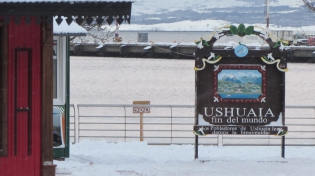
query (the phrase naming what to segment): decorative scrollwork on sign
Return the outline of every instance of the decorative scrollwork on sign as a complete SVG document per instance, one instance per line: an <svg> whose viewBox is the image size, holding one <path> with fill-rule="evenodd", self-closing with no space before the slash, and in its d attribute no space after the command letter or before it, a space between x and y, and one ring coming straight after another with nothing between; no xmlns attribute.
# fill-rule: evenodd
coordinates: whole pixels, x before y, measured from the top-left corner
<svg viewBox="0 0 315 176"><path fill-rule="evenodd" d="M210 57L209 55L208 60L214 59L215 57L215 53L211 52L210 53Z"/></svg>
<svg viewBox="0 0 315 176"><path fill-rule="evenodd" d="M216 59L213 60L213 61L205 59L204 57L202 60L203 66L200 68L194 67L195 72L196 71L199 71L204 69L206 65L206 62L212 64L214 64L220 61L222 58L221 56L217 56Z"/></svg>
<svg viewBox="0 0 315 176"><path fill-rule="evenodd" d="M279 71L283 72L287 72L288 70L287 66L286 68L286 63L285 59L274 59L273 57L269 57L273 55L270 55L268 53L268 56L263 56L262 55L261 60L267 64L276 64L277 67ZM270 54L272 54L271 52Z"/></svg>
<svg viewBox="0 0 315 176"><path fill-rule="evenodd" d="M194 130L194 134L197 135L205 136L206 135L203 130L203 127L199 127L198 130Z"/></svg>
<svg viewBox="0 0 315 176"><path fill-rule="evenodd" d="M264 102L265 104L266 100L265 102L266 98L267 97L263 97L261 100L261 102Z"/></svg>
<svg viewBox="0 0 315 176"><path fill-rule="evenodd" d="M206 63L211 64L215 64L220 61L224 57L233 57L244 58L248 56L253 57L261 58L264 63L269 64L276 64L277 68L282 72L288 71L286 57L290 57L289 54L284 55L283 53L287 53L291 48L284 42L280 39L274 43L270 37L272 35L268 29L264 29L260 27L256 26L251 26L245 27L244 23L238 26L230 25L215 29L211 36L209 40L205 38L199 38L201 39L195 42L198 47L194 53L196 60L196 64L194 70L199 71L204 69ZM241 37L248 35L255 35L262 39L268 44L270 49L265 51L261 51L260 54L248 50L250 49L244 44L239 43L239 45L233 46L228 46L224 48L227 51L224 53L220 50L213 49L213 45L217 40L226 35L237 35ZM254 30L256 27L261 29L258 31ZM234 49L234 53L231 53L230 49ZM206 56L208 52L210 53L206 58ZM264 54L265 56L260 57Z"/></svg>

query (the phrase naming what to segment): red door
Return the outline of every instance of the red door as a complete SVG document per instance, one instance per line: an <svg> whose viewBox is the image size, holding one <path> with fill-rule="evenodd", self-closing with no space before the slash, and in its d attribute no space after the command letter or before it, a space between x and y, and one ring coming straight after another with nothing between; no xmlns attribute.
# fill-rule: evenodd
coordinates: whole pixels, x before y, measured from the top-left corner
<svg viewBox="0 0 315 176"><path fill-rule="evenodd" d="M34 18L30 24L20 23L16 25L12 19L7 27L7 65L8 69L7 74L7 127L7 156L0 156L0 176L39 176L41 172L41 94L41 83L42 43L42 34L41 25L36 24Z"/></svg>
<svg viewBox="0 0 315 176"><path fill-rule="evenodd" d="M14 96L14 103L15 101L14 110L14 155L19 155L26 158L31 155L32 141L32 132L33 134L32 125L32 93L31 95L32 89L32 48L16 48L15 51L15 62L14 91L15 89Z"/></svg>

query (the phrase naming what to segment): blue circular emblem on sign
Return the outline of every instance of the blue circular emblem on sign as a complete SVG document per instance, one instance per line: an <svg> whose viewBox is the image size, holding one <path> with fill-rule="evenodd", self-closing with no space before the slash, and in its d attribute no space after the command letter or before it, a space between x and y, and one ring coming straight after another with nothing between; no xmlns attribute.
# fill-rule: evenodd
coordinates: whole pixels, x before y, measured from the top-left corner
<svg viewBox="0 0 315 176"><path fill-rule="evenodd" d="M240 44L242 45L237 46L234 50L234 53L237 55L235 56L241 57L245 57L248 53L248 48L244 45Z"/></svg>

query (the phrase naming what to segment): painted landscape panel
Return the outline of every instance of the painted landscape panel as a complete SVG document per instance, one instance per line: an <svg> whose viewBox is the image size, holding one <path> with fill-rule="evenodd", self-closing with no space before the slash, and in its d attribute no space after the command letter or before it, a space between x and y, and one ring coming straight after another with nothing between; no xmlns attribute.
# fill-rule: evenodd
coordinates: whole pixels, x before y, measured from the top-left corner
<svg viewBox="0 0 315 176"><path fill-rule="evenodd" d="M262 72L261 74L258 70L246 69L223 69L222 71L218 73L218 81L217 94L218 94L223 98L227 98L248 99L257 99L262 93Z"/></svg>

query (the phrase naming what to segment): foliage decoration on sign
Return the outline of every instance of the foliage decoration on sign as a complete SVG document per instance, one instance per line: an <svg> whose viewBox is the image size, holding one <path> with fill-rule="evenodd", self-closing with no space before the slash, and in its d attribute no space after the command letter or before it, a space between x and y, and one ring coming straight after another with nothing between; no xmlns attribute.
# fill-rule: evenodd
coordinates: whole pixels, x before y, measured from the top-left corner
<svg viewBox="0 0 315 176"><path fill-rule="evenodd" d="M229 33L234 35L238 35L242 37L246 35L249 35L254 34L255 30L254 32L254 26L248 26L246 29L244 24L241 24L237 27L233 25L230 26L230 31Z"/></svg>
<svg viewBox="0 0 315 176"><path fill-rule="evenodd" d="M197 48L201 49L205 47L212 47L213 45L216 41L217 40L226 35L237 35L241 37L243 37L247 35L252 35L252 34L260 36L262 38L266 38L263 33L259 32L254 30L254 26L250 26L246 27L245 26L244 24L241 24L237 27L233 25L224 26L218 29L219 30L215 29L215 30L213 33L211 38L207 41L206 39L202 38L200 38L200 40L195 41L195 44L199 47ZM221 29L227 28L230 30L223 30Z"/></svg>
<svg viewBox="0 0 315 176"><path fill-rule="evenodd" d="M203 127L199 127L198 130L195 130L193 131L195 135L199 135L204 136L206 135L203 130Z"/></svg>
<svg viewBox="0 0 315 176"><path fill-rule="evenodd" d="M289 132L286 130L281 129L283 128L278 128L277 134L274 135L277 136L283 136L287 134Z"/></svg>
<svg viewBox="0 0 315 176"><path fill-rule="evenodd" d="M287 50L291 49L290 48L287 44L281 41L279 41L275 42L275 44L273 46L273 48L279 48L280 51Z"/></svg>
<svg viewBox="0 0 315 176"><path fill-rule="evenodd" d="M283 43L279 41L275 43L274 46L271 47L275 48L282 46L280 45L283 44Z"/></svg>
<svg viewBox="0 0 315 176"><path fill-rule="evenodd" d="M264 56L258 55L257 57L262 59L265 63L269 64L273 64L277 63L277 67L280 71L284 72L288 70L287 68L286 59L282 58L276 59L272 56L272 52L276 57L282 54L281 53L291 49L289 45L288 47L284 42L279 39L279 40L275 42L269 37L272 35L268 29L265 29L258 26L247 26L247 27L243 24L239 24L238 26L232 25L227 25L220 28L215 28L211 36L207 38L205 37L195 42L198 48L194 53L196 60L196 64L194 70L198 71L204 69L206 63L213 64L219 62L222 58L222 56L216 55L214 53L213 47L214 43L222 37L228 35L236 35L242 37L249 35L255 35L262 39L268 44L270 49L265 52L269 52L268 56ZM223 49L228 53L230 53L230 50L237 48L233 45L234 46L228 46ZM230 56L235 54L235 56L240 57L234 53L228 54L230 58ZM256 27L260 29L259 31L254 30ZM226 54L220 54L224 56ZM242 44L245 46L247 45ZM250 56L253 57L253 55ZM222 51L217 51L220 52Z"/></svg>
<svg viewBox="0 0 315 176"><path fill-rule="evenodd" d="M240 24L238 27L233 25L230 25L224 26L214 30L210 39L200 38L200 40L194 41L200 50L204 47L212 47L215 42L222 37L228 35L237 35L241 37L243 37L247 35L256 35L267 42L271 48L279 48L279 50L281 50L286 49L286 50L290 49L290 47L279 39L279 41L275 42L272 41L269 36L271 35L269 30L264 29L258 26L247 26L246 28L244 24ZM259 28L262 30L260 31L254 31L255 27ZM223 30L227 28L230 30Z"/></svg>
<svg viewBox="0 0 315 176"><path fill-rule="evenodd" d="M207 41L202 38L200 38L200 40L195 42L195 44L199 47L197 48L202 49L204 45L205 46L210 46L207 42Z"/></svg>

